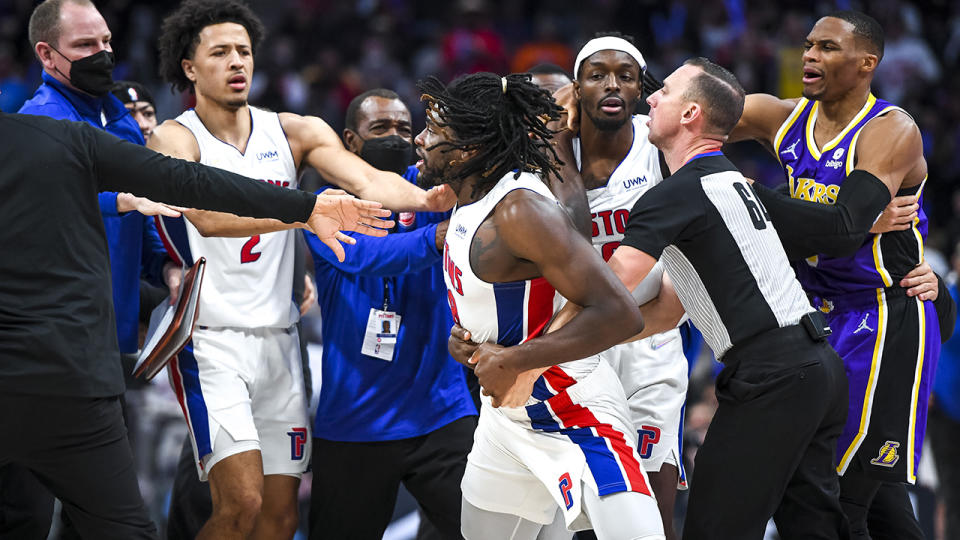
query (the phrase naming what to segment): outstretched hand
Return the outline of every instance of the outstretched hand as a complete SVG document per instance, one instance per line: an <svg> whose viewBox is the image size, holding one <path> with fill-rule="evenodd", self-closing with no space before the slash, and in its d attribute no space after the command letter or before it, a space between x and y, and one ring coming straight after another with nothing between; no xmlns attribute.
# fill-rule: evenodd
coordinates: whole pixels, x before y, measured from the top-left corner
<svg viewBox="0 0 960 540"><path fill-rule="evenodd" d="M118 213L137 211L146 216L154 216L159 215L173 218L180 217L185 208L156 202L146 198L136 196L129 193L122 192L117 194L117 209Z"/></svg>
<svg viewBox="0 0 960 540"><path fill-rule="evenodd" d="M390 211L382 208L380 203L356 198L341 190L329 189L317 195L314 209L305 226L335 253L339 261L344 261L345 253L341 242L355 244L356 240L344 234L343 231L352 231L371 236L385 236L387 232L394 224L393 220L381 219L390 216Z"/></svg>
<svg viewBox="0 0 960 540"><path fill-rule="evenodd" d="M457 200L457 195L449 185L443 184L429 189L426 193L425 211L430 212L445 212L453 208Z"/></svg>

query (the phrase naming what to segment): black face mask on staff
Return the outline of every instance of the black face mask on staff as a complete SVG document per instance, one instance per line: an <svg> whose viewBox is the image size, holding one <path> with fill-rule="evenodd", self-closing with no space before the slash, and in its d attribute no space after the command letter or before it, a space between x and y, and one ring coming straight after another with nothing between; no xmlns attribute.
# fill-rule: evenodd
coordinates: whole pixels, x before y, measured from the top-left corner
<svg viewBox="0 0 960 540"><path fill-rule="evenodd" d="M391 136L363 139L364 143L359 155L366 162L377 169L403 174L411 163L413 149L411 143L399 135L389 135Z"/></svg>
<svg viewBox="0 0 960 540"><path fill-rule="evenodd" d="M112 73L115 63L112 51L102 50L92 55L72 61L51 45L51 48L71 63L71 76L68 77L55 67L56 71L69 80L72 85L79 90L94 96L101 97L109 92L113 85Z"/></svg>

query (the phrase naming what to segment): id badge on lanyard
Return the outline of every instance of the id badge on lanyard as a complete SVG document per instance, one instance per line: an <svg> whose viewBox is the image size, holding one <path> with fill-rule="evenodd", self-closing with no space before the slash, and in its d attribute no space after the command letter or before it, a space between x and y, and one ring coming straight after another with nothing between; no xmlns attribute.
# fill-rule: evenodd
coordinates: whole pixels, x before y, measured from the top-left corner
<svg viewBox="0 0 960 540"><path fill-rule="evenodd" d="M402 316L389 309L389 281L384 279L384 298L383 309L370 309L361 350L361 354L392 362L397 341Z"/></svg>

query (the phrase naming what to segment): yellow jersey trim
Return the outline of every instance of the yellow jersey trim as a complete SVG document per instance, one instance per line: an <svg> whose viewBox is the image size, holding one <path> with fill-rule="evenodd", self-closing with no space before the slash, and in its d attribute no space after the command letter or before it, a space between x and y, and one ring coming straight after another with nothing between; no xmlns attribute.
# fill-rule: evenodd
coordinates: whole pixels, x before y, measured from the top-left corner
<svg viewBox="0 0 960 540"><path fill-rule="evenodd" d="M907 474L908 482L912 484L916 484L915 457L916 414L919 396L919 391L922 379L922 371L925 353L925 315L924 302L916 296L915 301L918 307L919 333L919 343L914 381L912 391L908 438L907 455Z"/></svg>
<svg viewBox="0 0 960 540"><path fill-rule="evenodd" d="M815 101L807 120L806 129L806 144L811 155L815 160L819 161L822 153L829 151L839 143L853 127L857 125L876 103L876 97L871 93L863 107L851 121L846 126L843 130L830 141L824 145L822 150L817 147L814 136L814 130L819 108L819 101Z"/></svg>
<svg viewBox="0 0 960 540"><path fill-rule="evenodd" d="M864 398L859 427L859 431L845 451L837 467L838 473L842 475L848 467L854 455L859 448L868 430L876 384L882 361L883 349L886 335L887 319L887 314L884 289L876 289L878 308L878 324L874 349L870 371Z"/></svg>
<svg viewBox="0 0 960 540"><path fill-rule="evenodd" d="M780 147L786 134L802 113L810 102L808 99L801 97L794 109L778 130L775 136L774 143L774 149L777 159L782 163L780 156Z"/></svg>

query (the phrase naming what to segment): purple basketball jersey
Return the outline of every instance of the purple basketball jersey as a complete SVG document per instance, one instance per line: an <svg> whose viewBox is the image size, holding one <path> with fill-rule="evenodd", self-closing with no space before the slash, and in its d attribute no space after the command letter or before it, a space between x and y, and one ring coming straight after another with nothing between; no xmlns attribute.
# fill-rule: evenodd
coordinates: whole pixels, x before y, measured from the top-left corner
<svg viewBox="0 0 960 540"><path fill-rule="evenodd" d="M788 177L790 193L793 198L833 205L843 181L855 168L856 143L861 130L872 119L893 110L903 110L898 107L875 97L871 94L863 108L833 140L818 148L814 138L814 128L820 103L801 98L794 110L778 131L774 143L775 151ZM923 241L927 232L927 218L923 210L921 198L919 214L910 230L879 234L869 234L854 256L839 258L818 255L796 265L797 277L807 292L822 298L829 298L858 291L892 286L923 260ZM920 194L925 181L918 186L902 189L897 195Z"/></svg>

